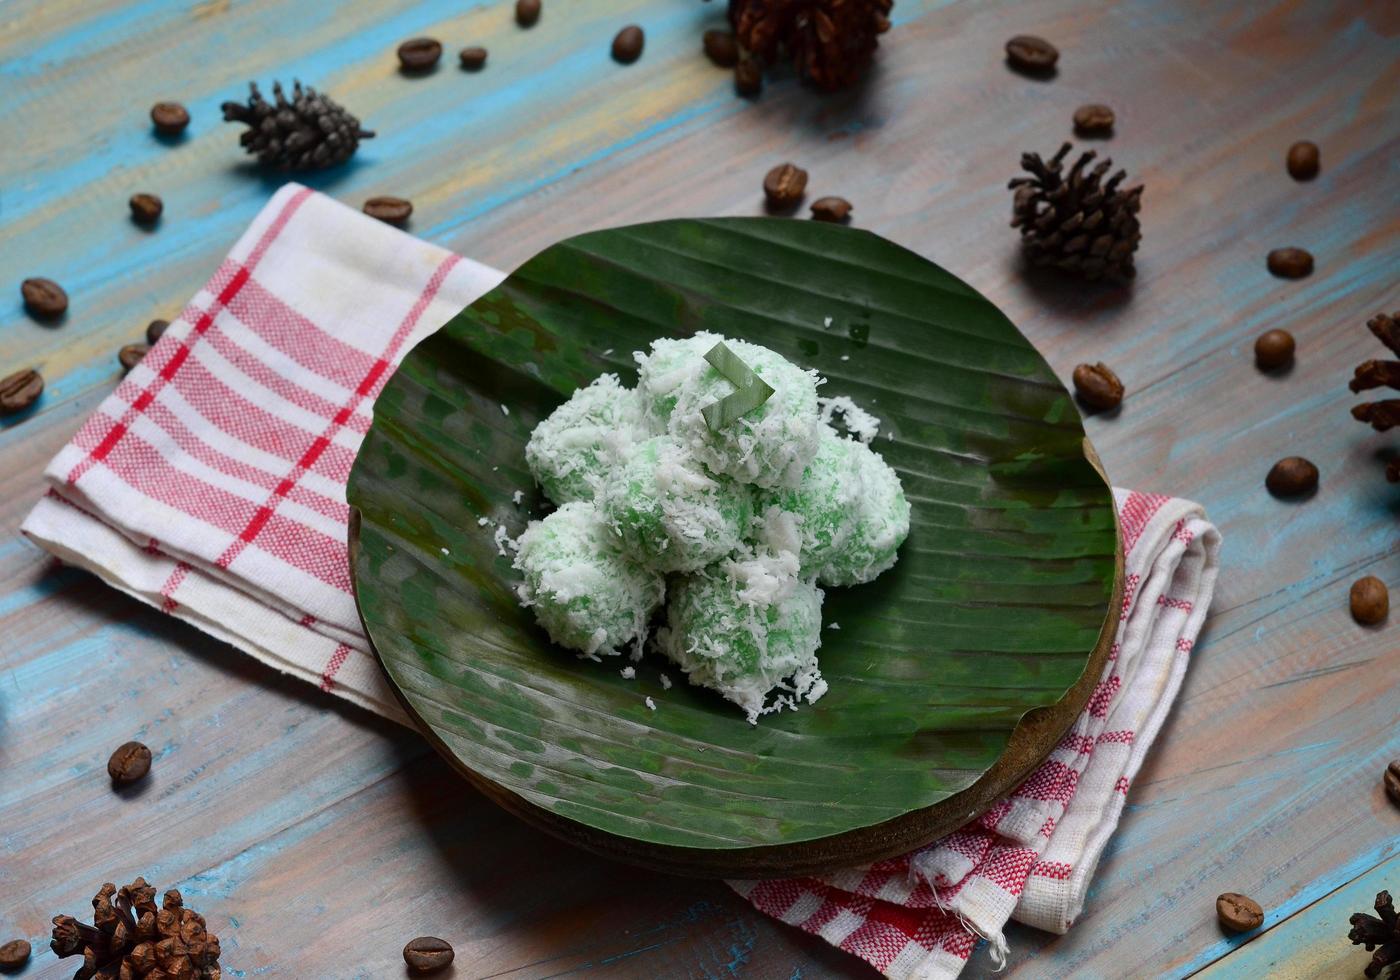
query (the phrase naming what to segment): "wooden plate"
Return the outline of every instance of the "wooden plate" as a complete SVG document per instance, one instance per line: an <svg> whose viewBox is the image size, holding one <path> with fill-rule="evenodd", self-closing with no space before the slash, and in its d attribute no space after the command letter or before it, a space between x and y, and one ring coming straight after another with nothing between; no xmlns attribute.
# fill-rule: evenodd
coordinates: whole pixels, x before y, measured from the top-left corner
<svg viewBox="0 0 1400 980"><path fill-rule="evenodd" d="M1046 756L1086 703L1106 661L1121 594L1121 559L1113 501L1070 397L1038 353L988 300L934 264L870 233L817 222L743 218L663 222L587 234L548 248L414 349L384 390L350 480L352 570L361 619L392 685L433 746L484 793L532 823L599 853L682 874L747 877L818 873L900 854L953 830L1010 790ZM685 684L677 670L648 656L634 681L554 647L513 596L517 578L498 539L548 511L524 467L523 446L535 424L577 387L610 370L633 383L631 353L658 337L702 330L753 340L825 375L824 395L847 395L883 420L875 446L899 472L913 507L912 531L896 568L867 587L827 590L821 663L831 691L813 707L766 717L753 728L731 704Z"/></svg>

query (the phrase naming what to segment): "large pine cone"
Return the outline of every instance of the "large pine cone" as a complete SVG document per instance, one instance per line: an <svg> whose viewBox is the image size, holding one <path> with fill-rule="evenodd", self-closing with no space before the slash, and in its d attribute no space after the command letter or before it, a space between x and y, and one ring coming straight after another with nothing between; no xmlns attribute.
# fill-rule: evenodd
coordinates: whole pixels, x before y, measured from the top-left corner
<svg viewBox="0 0 1400 980"><path fill-rule="evenodd" d="M111 883L104 884L93 900L93 926L80 923L69 915L54 916L51 948L58 957L83 956L83 966L74 974L74 980L220 980L218 939L207 932L204 917L184 907L180 893L173 889L164 893L162 908L156 909L154 888L141 877L119 890Z"/></svg>
<svg viewBox="0 0 1400 980"><path fill-rule="evenodd" d="M729 17L741 49L767 66L774 64L785 54L793 61L801 77L829 91L849 86L861 78L878 46L878 35L888 30L893 0L730 0Z"/></svg>
<svg viewBox="0 0 1400 980"><path fill-rule="evenodd" d="M1400 360L1372 360L1357 365L1349 387L1353 393L1384 387L1400 390ZM1355 405L1351 410L1353 417L1369 424L1377 431L1384 432L1400 424L1400 397ZM1400 356L1400 310L1391 315L1377 314L1367 322L1368 329L1391 351ZM1389 460L1386 470L1387 480L1400 483L1400 458Z"/></svg>
<svg viewBox="0 0 1400 980"><path fill-rule="evenodd" d="M1135 276L1134 255L1141 237L1138 217L1143 186L1119 189L1127 171L1119 170L1104 184L1103 179L1113 165L1109 158L1086 170L1097 154L1093 151L1084 152L1065 175L1061 172L1064 160L1072 148L1067 141L1048 163L1035 153L1022 154L1022 168L1034 176L1011 179L1008 186L1015 191L1011 226L1020 228L1024 253L1033 265L1057 267L1093 279L1104 277L1125 281Z"/></svg>
<svg viewBox="0 0 1400 980"><path fill-rule="evenodd" d="M349 159L362 139L372 138L375 134L362 129L358 119L334 101L309 86L304 88L295 80L291 100L287 100L279 81L273 84L274 104L265 101L255 82L251 83L248 103L225 102L221 105L224 120L242 122L251 127L240 135L240 144L262 164L281 170L312 170L335 166Z"/></svg>

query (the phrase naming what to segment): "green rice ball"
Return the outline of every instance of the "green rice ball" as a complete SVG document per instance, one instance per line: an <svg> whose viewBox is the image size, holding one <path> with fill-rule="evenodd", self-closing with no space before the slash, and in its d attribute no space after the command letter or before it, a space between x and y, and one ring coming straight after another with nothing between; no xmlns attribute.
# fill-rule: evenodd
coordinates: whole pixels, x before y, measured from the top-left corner
<svg viewBox="0 0 1400 980"><path fill-rule="evenodd" d="M726 340L728 348L775 390L765 404L716 431L711 431L701 411L736 389L708 362L680 382L667 431L712 472L766 488L798 485L803 471L817 451L819 426L815 373L801 369L769 349L742 341Z"/></svg>
<svg viewBox="0 0 1400 980"><path fill-rule="evenodd" d="M660 338L652 342L649 352L633 352L638 365L638 379L637 390L644 414L652 431L658 434L665 434L681 386L687 379L708 365L703 356L724 338L712 333L702 332L688 338Z"/></svg>
<svg viewBox="0 0 1400 980"><path fill-rule="evenodd" d="M812 581L798 578L796 556L763 554L740 559L726 560L676 580L667 609L667 625L656 633L659 649L688 675L689 682L713 689L743 709L751 725L762 714L817 700L826 690L815 655L820 644L822 591Z"/></svg>
<svg viewBox="0 0 1400 980"><path fill-rule="evenodd" d="M665 588L662 575L626 560L619 553L614 539L593 503L576 501L567 503L540 521L532 521L520 538L513 566L525 576L517 591L523 605L533 608L536 618L555 643L596 659L597 654L615 655L628 643L640 648L645 639L648 619L663 600Z"/></svg>
<svg viewBox="0 0 1400 980"><path fill-rule="evenodd" d="M604 374L586 387L576 390L570 398L536 426L525 448L526 460L533 476L547 496L557 504L593 499L597 488L609 469L639 441L648 435L638 394L622 386L615 374Z"/></svg>
<svg viewBox="0 0 1400 980"><path fill-rule="evenodd" d="M659 435L640 443L624 465L618 466L601 486L597 500L604 519L621 538L624 552L633 560L661 572L691 572L720 559L738 548L753 516L751 489L708 474L671 438Z"/></svg>
<svg viewBox="0 0 1400 980"><path fill-rule="evenodd" d="M804 574L814 573L838 555L845 546L855 528L860 511L863 491L860 466L855 448L860 444L839 435L829 426L823 425L819 431L817 452L804 471L798 486L760 493L758 506L761 513L772 507L797 516L801 566Z"/></svg>
<svg viewBox="0 0 1400 980"><path fill-rule="evenodd" d="M847 540L822 566L817 576L822 585L847 586L869 582L896 563L898 549L909 533L911 509L896 473L880 456L863 443L847 441L860 478L861 489L855 523Z"/></svg>

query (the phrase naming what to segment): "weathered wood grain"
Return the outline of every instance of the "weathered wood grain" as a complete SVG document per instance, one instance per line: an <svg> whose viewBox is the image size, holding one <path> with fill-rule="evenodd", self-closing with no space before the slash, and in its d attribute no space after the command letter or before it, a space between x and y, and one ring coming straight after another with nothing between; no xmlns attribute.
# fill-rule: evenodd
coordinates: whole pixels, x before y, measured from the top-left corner
<svg viewBox="0 0 1400 980"><path fill-rule="evenodd" d="M311 182L350 204L381 192L413 198L415 233L506 268L561 237L604 225L679 215L758 213L762 172L787 158L810 169L812 196L836 192L855 203L854 220L945 264L1002 305L1066 378L1078 360L1106 360L1130 389L1121 413L1089 420L1090 433L1115 483L1198 498L1226 533L1226 572L1179 705L1138 780L1081 922L1064 938L1013 928L1013 972L1028 976L1184 975L1213 963L1230 976L1255 946L1285 950L1330 895L1379 866L1394 870L1400 815L1378 788L1384 761L1400 755L1394 626L1362 630L1345 613L1349 581L1370 572L1395 585L1400 492L1384 482L1377 451L1394 446L1348 418L1350 366L1381 352L1361 324L1375 310L1400 308L1400 6L1377 2L947 3L899 0L876 74L862 90L825 97L783 81L748 103L699 54L699 33L719 20L721 5L677 0L552 0L537 28L521 32L504 0L362 3L11 0L0 12L0 271L0 367L41 366L50 384L37 410L0 428L0 933L41 941L53 912L81 912L99 883L141 874L182 888L224 940L230 976L394 976L401 943L421 931L454 939L458 976L862 976L853 959L757 915L723 889L609 866L524 829L459 784L415 738L288 680L49 561L13 534L38 489L39 470L118 378L115 350L188 298L278 184L246 166L216 107L252 79L299 78L325 88L380 132L347 168ZM1054 151L1081 102L1107 101L1120 119L1113 139L1093 144L1146 181L1140 278L1131 289L1085 289L1021 272L1005 187L1022 149ZM396 42L423 33L492 49L486 70L404 78L394 70ZM1239 951L1214 925L1215 894L1248 891L1270 910L1267 933ZM1063 51L1055 80L1029 81L1004 69L1000 44L1013 32L1043 33ZM151 785L131 796L113 795L102 771L109 749L136 736L157 750ZM1322 468L1321 491L1303 504L1278 503L1261 490L1268 465L1297 452ZM61 327L36 326L20 310L17 280L37 273L65 283L74 303ZM1272 326L1298 336L1298 364L1281 378L1254 372L1251 340ZM173 146L152 137L145 112L161 97L186 101L195 121ZM1264 272L1266 251L1290 243L1313 250L1318 271L1297 283ZM1323 173L1306 185L1286 177L1283 153L1299 137L1322 146ZM647 53L627 69L609 60L611 35L631 21L647 29ZM162 194L167 216L149 233L128 222L125 199L137 189ZM22 976L69 975L44 951ZM991 973L979 952L968 974Z"/></svg>

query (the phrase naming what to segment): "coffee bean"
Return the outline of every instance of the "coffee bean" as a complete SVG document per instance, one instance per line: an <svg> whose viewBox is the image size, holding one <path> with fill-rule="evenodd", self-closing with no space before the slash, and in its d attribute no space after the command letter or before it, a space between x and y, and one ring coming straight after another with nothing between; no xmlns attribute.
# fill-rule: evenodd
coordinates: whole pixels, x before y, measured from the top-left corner
<svg viewBox="0 0 1400 980"><path fill-rule="evenodd" d="M403 950L404 959L410 969L419 973L425 973L440 970L451 964L454 958L454 950L447 941L435 937L418 937L406 944Z"/></svg>
<svg viewBox="0 0 1400 980"><path fill-rule="evenodd" d="M770 206L776 210L790 210L798 205L803 198L809 173L791 163L784 163L771 169L765 177L763 185L765 195Z"/></svg>
<svg viewBox="0 0 1400 980"><path fill-rule="evenodd" d="M1313 272L1314 264L1313 256L1304 249L1293 247L1287 247L1271 250L1267 257L1267 269L1276 276L1293 279L1305 277Z"/></svg>
<svg viewBox="0 0 1400 980"><path fill-rule="evenodd" d="M521 27L531 27L539 20L542 10L541 0L517 0L515 7L515 19Z"/></svg>
<svg viewBox="0 0 1400 980"><path fill-rule="evenodd" d="M130 344L122 347L118 353L118 359L124 371L128 372L141 362L150 349L144 344Z"/></svg>
<svg viewBox="0 0 1400 980"><path fill-rule="evenodd" d="M1056 66L1059 53L1055 47L1043 38L1029 35L1018 35L1006 42L1005 47L1008 61L1012 67L1020 71L1035 74L1047 74Z"/></svg>
<svg viewBox="0 0 1400 980"><path fill-rule="evenodd" d="M737 42L732 32L720 30L709 30L703 34L703 49L708 58L717 66L726 68L733 67L739 62L739 50Z"/></svg>
<svg viewBox="0 0 1400 980"><path fill-rule="evenodd" d="M613 59L622 64L630 64L636 61L642 54L645 39L643 30L638 25L628 25L618 32L613 41L611 50Z"/></svg>
<svg viewBox="0 0 1400 980"><path fill-rule="evenodd" d="M1295 179L1301 181L1310 180L1316 176L1320 168L1320 152L1316 144L1308 141L1301 141L1295 143L1289 148L1286 159L1287 172Z"/></svg>
<svg viewBox="0 0 1400 980"><path fill-rule="evenodd" d="M24 304L28 312L33 316L40 319L55 319L62 316L68 310L68 297L63 288L50 279L39 277L25 279L20 286Z"/></svg>
<svg viewBox="0 0 1400 980"><path fill-rule="evenodd" d="M145 332L146 339L149 346L154 346L159 340L169 325L169 321L162 319L153 319L148 325Z"/></svg>
<svg viewBox="0 0 1400 980"><path fill-rule="evenodd" d="M149 748L143 744L135 741L130 741L119 746L110 757L107 768L111 780L117 784L128 784L138 781L147 775L151 766L152 754Z"/></svg>
<svg viewBox="0 0 1400 980"><path fill-rule="evenodd" d="M763 66L755 56L741 51L735 69L735 86L738 93L745 96L755 96L761 92L763 84Z"/></svg>
<svg viewBox="0 0 1400 980"><path fill-rule="evenodd" d="M157 131L165 135L177 135L183 132L190 122L190 117L186 108L181 104L174 102L158 102L152 107L150 115Z"/></svg>
<svg viewBox="0 0 1400 980"><path fill-rule="evenodd" d="M160 197L153 194L143 192L132 195L129 201L129 205L133 220L141 224L153 224L160 218L163 211L163 203Z"/></svg>
<svg viewBox="0 0 1400 980"><path fill-rule="evenodd" d="M0 379L0 415L11 415L25 410L35 403L42 393L44 386L42 376L34 369L25 369Z"/></svg>
<svg viewBox="0 0 1400 980"><path fill-rule="evenodd" d="M1272 329L1257 337L1254 347L1255 358L1257 366L1266 371L1279 369L1293 362L1295 350L1295 340L1289 332L1279 329Z"/></svg>
<svg viewBox="0 0 1400 980"><path fill-rule="evenodd" d="M442 45L433 38L421 37L408 40L398 46L397 53L401 70L407 73L421 73L429 71L437 65L442 53Z"/></svg>
<svg viewBox="0 0 1400 980"><path fill-rule="evenodd" d="M1120 404L1124 395L1124 386L1114 372L1101 362L1093 365L1084 363L1075 366L1072 377L1077 395L1088 406L1097 410L1111 410Z"/></svg>
<svg viewBox="0 0 1400 980"><path fill-rule="evenodd" d="M1074 128L1081 134L1102 134L1110 132L1113 128L1115 121L1115 115L1112 109L1108 106L1100 104L1086 104L1078 108L1073 115Z"/></svg>
<svg viewBox="0 0 1400 980"><path fill-rule="evenodd" d="M1227 892L1218 896L1216 903L1217 916L1222 927L1232 933L1246 932L1259 927L1264 922L1264 914L1261 906L1251 898L1237 893Z"/></svg>
<svg viewBox="0 0 1400 980"><path fill-rule="evenodd" d="M474 46L463 48L459 53L459 59L463 69L471 71L480 70L486 62L488 55L487 48Z"/></svg>
<svg viewBox="0 0 1400 980"><path fill-rule="evenodd" d="M1387 618L1389 607L1388 590L1383 582L1375 576L1366 576L1353 583L1350 589L1350 608L1353 618L1362 625L1377 625Z"/></svg>
<svg viewBox="0 0 1400 980"><path fill-rule="evenodd" d="M1400 758L1389 763L1383 777L1383 782L1385 790L1392 802L1400 807Z"/></svg>
<svg viewBox="0 0 1400 980"><path fill-rule="evenodd" d="M843 198L835 196L827 196L816 200L810 207L812 219L833 223L845 223L853 209L852 205Z"/></svg>
<svg viewBox="0 0 1400 980"><path fill-rule="evenodd" d="M1266 487L1274 496L1286 497L1302 495L1314 491L1318 484L1319 472L1316 466L1305 458L1293 456L1279 460L1270 470L1266 477Z"/></svg>
<svg viewBox="0 0 1400 980"><path fill-rule="evenodd" d="M31 944L25 939L13 939L0 946L0 971L10 972L16 971L27 963L31 954Z"/></svg>
<svg viewBox="0 0 1400 980"><path fill-rule="evenodd" d="M401 198L390 196L378 196L366 200L362 208L364 213L383 222L400 227L404 226L413 212L413 206L411 202Z"/></svg>

